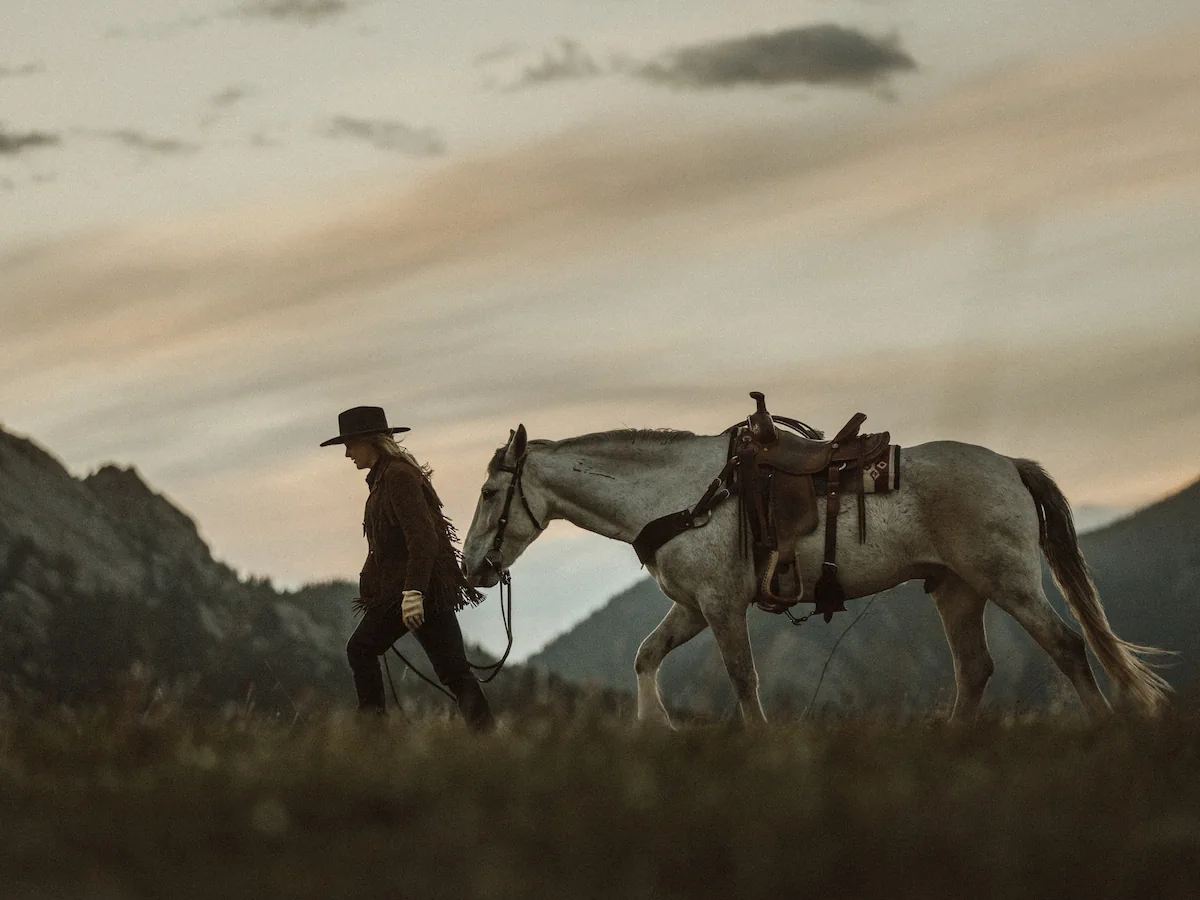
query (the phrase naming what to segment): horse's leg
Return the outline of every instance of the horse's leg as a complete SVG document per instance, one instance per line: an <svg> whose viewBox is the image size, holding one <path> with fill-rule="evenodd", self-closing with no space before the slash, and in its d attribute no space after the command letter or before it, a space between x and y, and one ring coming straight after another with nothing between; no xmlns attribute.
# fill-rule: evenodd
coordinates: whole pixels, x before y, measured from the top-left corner
<svg viewBox="0 0 1200 900"><path fill-rule="evenodd" d="M956 698L951 717L955 719L975 717L985 689L994 669L994 663L988 648L983 618L987 600L953 572L948 572L932 595L943 625L953 660L956 684Z"/></svg>
<svg viewBox="0 0 1200 900"><path fill-rule="evenodd" d="M1098 686L1086 653L1086 642L1081 635L1066 625L1048 601L1042 588L1040 570L1022 571L1023 567L1016 565L996 578L988 594L989 598L1018 622L1050 657L1071 682L1088 712L1096 718L1111 711L1111 707Z"/></svg>
<svg viewBox="0 0 1200 900"><path fill-rule="evenodd" d="M644 639L636 655L635 670L637 677L637 714L639 720L651 720L671 725L669 715L663 703L658 685L658 671L667 654L699 634L708 625L703 616L699 611L675 602L658 626Z"/></svg>
<svg viewBox="0 0 1200 900"><path fill-rule="evenodd" d="M748 632L747 607L714 597L707 600L701 598L700 607L712 630L728 674L736 693L743 721L747 723L765 723L766 719L758 693L758 675L754 664Z"/></svg>

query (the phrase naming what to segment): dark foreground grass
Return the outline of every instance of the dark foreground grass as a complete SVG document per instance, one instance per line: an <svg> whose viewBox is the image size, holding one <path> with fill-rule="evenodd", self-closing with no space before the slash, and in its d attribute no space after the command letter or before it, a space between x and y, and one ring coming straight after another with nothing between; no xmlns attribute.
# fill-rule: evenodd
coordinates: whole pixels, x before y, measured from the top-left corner
<svg viewBox="0 0 1200 900"><path fill-rule="evenodd" d="M677 733L650 732L608 718L510 721L499 735L475 739L454 722L407 723L400 718L365 728L349 714L330 714L293 725L265 719L227 721L170 714L156 721L105 711L38 713L0 711L0 896L7 900L42 898L414 898L981 897L1200 897L1200 714L1176 713L1154 722L1115 720L1101 727L1054 719L993 719L966 728L939 722L887 722L876 719L780 724L752 733L725 726L690 725Z"/></svg>

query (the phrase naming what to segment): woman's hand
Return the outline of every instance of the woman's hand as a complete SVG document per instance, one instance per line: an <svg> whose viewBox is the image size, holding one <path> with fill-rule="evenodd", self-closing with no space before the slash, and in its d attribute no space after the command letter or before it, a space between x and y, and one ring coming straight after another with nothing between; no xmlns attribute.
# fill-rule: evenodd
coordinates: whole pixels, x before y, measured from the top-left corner
<svg viewBox="0 0 1200 900"><path fill-rule="evenodd" d="M401 608L402 620L407 628L411 631L416 631L424 622L425 618L423 604L423 596L420 591L403 591Z"/></svg>

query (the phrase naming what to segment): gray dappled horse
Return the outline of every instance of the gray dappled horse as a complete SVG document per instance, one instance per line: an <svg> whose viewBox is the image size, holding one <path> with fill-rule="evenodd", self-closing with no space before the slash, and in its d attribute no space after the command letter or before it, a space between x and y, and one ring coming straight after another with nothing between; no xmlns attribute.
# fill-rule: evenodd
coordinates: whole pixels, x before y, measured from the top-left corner
<svg viewBox="0 0 1200 900"><path fill-rule="evenodd" d="M953 659L957 690L953 717L973 716L994 668L984 632L984 610L988 599L1012 616L1070 679L1088 712L1099 714L1110 710L1090 667L1085 648L1090 646L1128 707L1152 713L1165 701L1169 687L1140 657L1157 651L1121 640L1113 633L1079 550L1069 504L1051 477L1035 462L1006 457L980 446L940 440L904 449L903 488L866 498L867 539L860 544L854 515L838 519L838 572L848 599L873 594L912 579L926 579L942 621ZM492 587L552 519L564 519L586 530L630 544L649 520L691 506L727 461L729 438L666 430L618 430L555 441L529 440L522 424L492 458L463 550L464 569L477 586ZM671 722L658 690L657 673L666 655L710 626L746 721L765 721L747 629L747 611L757 594L753 563L739 552L736 500L717 506L708 525L688 531L661 547L648 569L674 606L639 648L636 658L639 718ZM824 556L822 527L797 542L797 559L805 585L815 584ZM1051 607L1042 589L1039 547L1085 636L1068 627ZM817 508L823 526L825 500L820 497Z"/></svg>

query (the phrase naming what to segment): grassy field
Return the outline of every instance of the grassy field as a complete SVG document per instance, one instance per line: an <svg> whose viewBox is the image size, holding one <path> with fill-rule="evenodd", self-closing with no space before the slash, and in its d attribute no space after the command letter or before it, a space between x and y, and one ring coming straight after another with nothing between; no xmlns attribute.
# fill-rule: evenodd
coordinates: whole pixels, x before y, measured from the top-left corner
<svg viewBox="0 0 1200 900"><path fill-rule="evenodd" d="M874 718L781 723L748 733L730 725L691 723L675 733L648 731L605 713L505 720L499 734L478 739L444 718L361 723L348 713L327 712L296 723L261 717L207 717L115 710L39 712L0 706L0 896L8 900L63 898L461 898L934 897L1200 897L1200 713L1181 710L1154 722L1115 720L1098 728L1069 717L993 718L965 728L938 721L890 721Z"/></svg>

